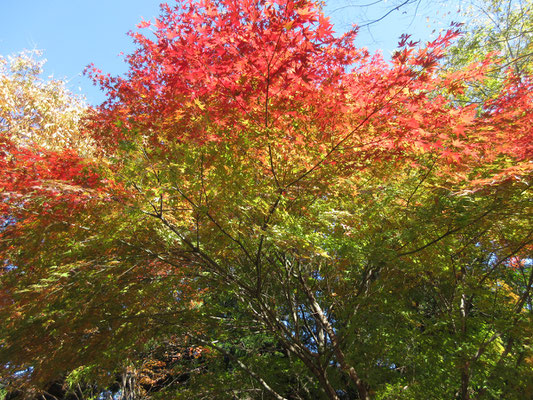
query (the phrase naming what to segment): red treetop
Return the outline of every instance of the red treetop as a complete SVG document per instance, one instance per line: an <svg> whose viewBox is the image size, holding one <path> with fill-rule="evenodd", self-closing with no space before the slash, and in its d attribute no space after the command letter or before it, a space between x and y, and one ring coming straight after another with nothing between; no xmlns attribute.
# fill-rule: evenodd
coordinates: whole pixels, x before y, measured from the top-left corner
<svg viewBox="0 0 533 400"><path fill-rule="evenodd" d="M493 159L503 154L523 160L531 156L530 117L524 117L531 105L531 82L509 82L506 95L494 101L481 113L475 105L462 107L449 99L461 92L466 82L481 81L490 66L490 57L483 63L452 74L442 74L437 68L447 46L458 34L458 30L451 30L419 50L405 35L391 64L355 46L356 29L334 38L331 24L314 1L254 1L205 1L179 2L173 7L162 5L162 16L152 23L143 21L138 28L153 28L150 35L130 33L140 48L127 58L131 69L125 77L104 76L93 67L88 71L110 95L93 121L98 128L98 140L112 147L138 133L153 146L166 146L170 143L203 143L220 141L237 144L245 132L265 170L273 170L276 161L285 162L290 159L301 168L281 183L289 184L306 172L328 161L350 166L370 157L437 151L447 163L464 164L468 160Z"/></svg>

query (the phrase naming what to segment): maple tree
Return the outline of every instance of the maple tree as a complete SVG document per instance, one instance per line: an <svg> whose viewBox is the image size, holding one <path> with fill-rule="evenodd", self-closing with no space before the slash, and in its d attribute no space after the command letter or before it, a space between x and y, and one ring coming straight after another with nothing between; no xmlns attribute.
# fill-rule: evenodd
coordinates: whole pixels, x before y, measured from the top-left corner
<svg viewBox="0 0 533 400"><path fill-rule="evenodd" d="M309 399L428 398L520 398L531 386L531 294L532 284L530 219L528 208L532 145L531 77L507 73L499 92L481 108L456 101L471 83L483 83L496 60L490 57L448 73L439 66L457 32L454 28L420 48L403 36L391 63L356 46L356 29L338 37L317 4L304 0L254 1L204 0L163 5L160 18L138 25L150 33L131 33L139 48L126 59L131 69L124 77L110 77L91 65L88 72L108 93L108 100L94 111L83 127L95 143L90 153L35 145L30 137L17 141L3 133L0 153L3 226L1 237L3 326L0 331L0 354L5 382L26 391L66 376L66 382L82 383L104 395L119 371L138 380L134 396L152 396L150 389L166 379L173 380L164 395L179 397Z"/></svg>

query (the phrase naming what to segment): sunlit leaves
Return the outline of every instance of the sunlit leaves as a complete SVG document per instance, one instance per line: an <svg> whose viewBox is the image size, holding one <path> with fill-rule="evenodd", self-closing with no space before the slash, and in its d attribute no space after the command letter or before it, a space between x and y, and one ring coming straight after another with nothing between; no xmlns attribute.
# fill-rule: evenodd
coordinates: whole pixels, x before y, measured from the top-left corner
<svg viewBox="0 0 533 400"><path fill-rule="evenodd" d="M67 148L74 148L85 153L90 152L90 140L81 133L79 123L86 107L82 98L75 96L67 89L64 81L51 79L45 80L41 77L45 60L41 60L41 53L37 51L31 52L27 51L7 58L0 57L0 91L1 95L0 118L0 127L2 135L20 144L28 144L32 143L50 149L57 150Z"/></svg>
<svg viewBox="0 0 533 400"><path fill-rule="evenodd" d="M124 77L111 77L90 66L89 73L109 94L108 100L91 114L88 126L98 161L63 149L25 146L27 142L4 139L1 159L8 173L1 179L6 219L0 250L8 266L2 275L4 315L10 319L2 334L11 372L30 366L36 368L26 381L36 383L84 366L111 371L150 365L158 348L202 349L198 363L175 363L181 368L199 366L176 391L185 397L225 390L238 380L250 396L282 398L413 398L469 396L489 388L498 394L511 392L498 381L515 363L521 364L518 378L508 378L509 388L530 376L522 360L529 357L526 302L531 300L529 263L531 244L527 210L531 148L531 81L510 75L504 89L482 107L460 103L467 82L482 82L496 61L491 58L451 73L438 67L457 32L451 29L421 48L405 39L391 63L354 46L355 31L338 38L316 4L306 1L203 1L162 5L162 15L152 22L140 22L145 34L131 33L139 48L127 58L130 69ZM155 371L137 375L153 386Z"/></svg>

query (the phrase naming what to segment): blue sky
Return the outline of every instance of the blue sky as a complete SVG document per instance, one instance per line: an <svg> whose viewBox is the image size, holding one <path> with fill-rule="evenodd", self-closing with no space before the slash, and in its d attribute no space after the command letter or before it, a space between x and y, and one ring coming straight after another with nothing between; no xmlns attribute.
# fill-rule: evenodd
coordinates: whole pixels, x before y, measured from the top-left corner
<svg viewBox="0 0 533 400"><path fill-rule="evenodd" d="M104 94L94 87L88 78L80 75L86 65L93 63L104 72L116 75L125 72L126 66L119 55L120 52L129 53L135 48L126 33L134 28L142 19L152 19L159 14L159 0L0 0L0 54L4 56L16 53L24 49L41 49L47 61L45 74L69 81L69 87L73 92L85 95L89 103L98 104L104 100ZM360 29L359 44L372 50L382 49L386 56L392 51L402 33L412 33L415 40L429 40L432 36L431 32L448 26L450 21L459 19L456 13L458 0L450 1L420 0L418 8L414 6L393 11L380 22ZM370 0L328 0L325 14L330 15L337 31L342 31L354 23L362 25L385 14L396 0L383 0L372 6L364 7L360 5L375 2Z"/></svg>

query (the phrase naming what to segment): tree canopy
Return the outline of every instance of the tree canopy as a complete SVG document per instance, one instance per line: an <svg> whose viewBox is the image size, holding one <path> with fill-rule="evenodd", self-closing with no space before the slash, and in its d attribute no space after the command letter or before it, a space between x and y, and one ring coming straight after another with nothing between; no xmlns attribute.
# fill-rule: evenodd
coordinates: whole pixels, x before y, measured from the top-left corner
<svg viewBox="0 0 533 400"><path fill-rule="evenodd" d="M41 122L31 125L38 134L13 136L18 108L7 108L0 144L0 216L1 302L0 353L2 383L13 397L39 393L49 399L51 384L62 386L62 395L80 398L345 399L522 399L533 394L531 218L530 199L533 109L531 76L512 69L501 75L497 91L480 105L465 98L473 86L484 84L501 61L492 54L456 68L445 68L447 49L459 33L456 26L421 47L404 36L390 62L355 45L356 28L339 37L317 3L305 0L205 0L162 5L159 19L141 22L132 36L138 49L126 58L130 71L122 77L110 77L91 65L87 71L108 94L108 100L75 125L88 145L70 142L51 145L50 132ZM34 79L22 80L34 88Z"/></svg>

